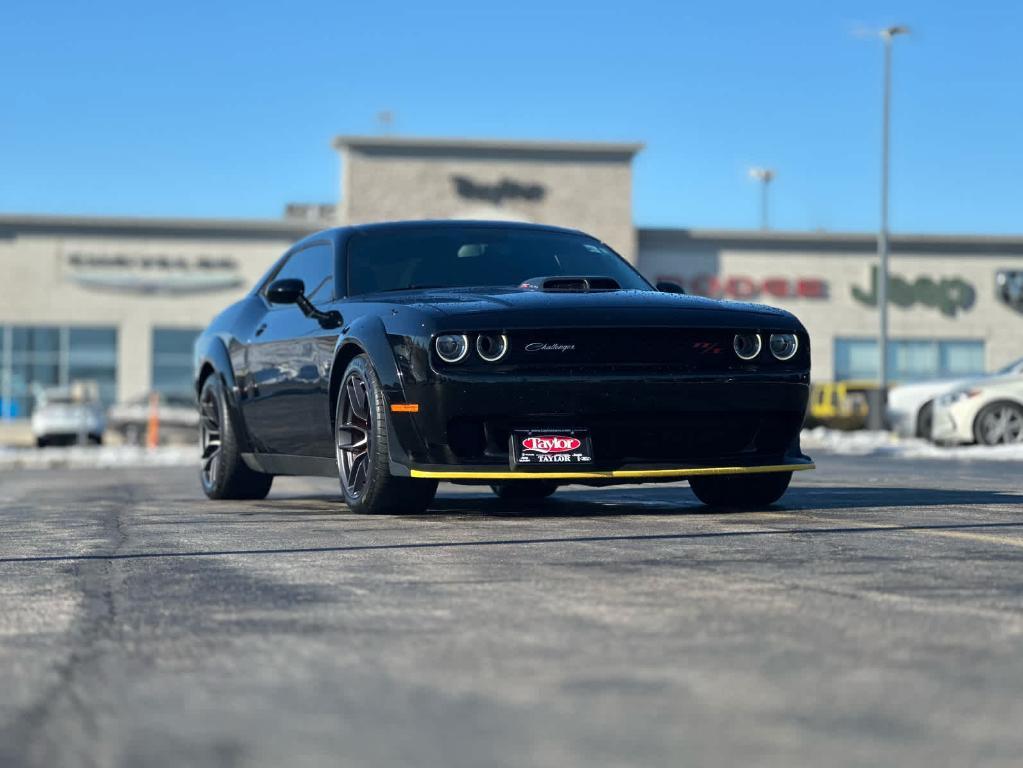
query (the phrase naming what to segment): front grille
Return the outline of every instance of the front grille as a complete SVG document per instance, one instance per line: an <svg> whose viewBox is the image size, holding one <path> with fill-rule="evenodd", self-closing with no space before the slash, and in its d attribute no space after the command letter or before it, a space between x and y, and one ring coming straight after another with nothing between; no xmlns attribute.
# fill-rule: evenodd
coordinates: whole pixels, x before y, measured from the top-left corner
<svg viewBox="0 0 1023 768"><path fill-rule="evenodd" d="M647 413L633 415L554 417L520 423L503 417L457 418L448 423L449 446L461 462L508 461L509 435L513 429L560 429L581 428L590 429L595 459L599 464L691 462L731 456L777 456L782 454L798 431L803 413L709 412L705 413Z"/></svg>

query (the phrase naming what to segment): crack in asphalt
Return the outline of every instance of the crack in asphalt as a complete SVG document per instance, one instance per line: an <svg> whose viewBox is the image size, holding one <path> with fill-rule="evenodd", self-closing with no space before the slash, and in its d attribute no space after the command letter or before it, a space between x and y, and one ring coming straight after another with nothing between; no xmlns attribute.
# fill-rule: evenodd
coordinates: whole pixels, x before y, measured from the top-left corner
<svg viewBox="0 0 1023 768"><path fill-rule="evenodd" d="M993 523L933 524L908 525L878 524L832 527L805 527L785 529L708 531L692 533L547 537L461 541L418 542L394 544L366 544L313 547L146 552L69 555L47 555L0 558L0 564L29 564L33 563L107 561L143 559L221 557L227 556L308 554L394 550L432 549L551 544L660 541L772 536L859 534L908 532L949 533L961 530L992 529L1023 529L1023 522L1000 522ZM1000 543L1017 547L1020 542L1005 540Z"/></svg>
<svg viewBox="0 0 1023 768"><path fill-rule="evenodd" d="M99 765L95 751L86 745L99 741L100 727L94 703L83 681L98 664L104 652L103 642L113 640L117 617L114 585L116 564L110 558L95 558L74 563L72 580L82 597L75 619L66 634L72 639L70 654L52 670L57 679L32 705L14 717L10 723L0 729L0 765L31 765L50 766L68 762L67 746L78 744L72 763L80 765ZM116 489L105 489L101 498L79 498L79 510L94 510L105 545L117 554L128 538L123 519L123 508L134 504L137 488L122 486ZM60 740L54 730L54 724L67 738Z"/></svg>

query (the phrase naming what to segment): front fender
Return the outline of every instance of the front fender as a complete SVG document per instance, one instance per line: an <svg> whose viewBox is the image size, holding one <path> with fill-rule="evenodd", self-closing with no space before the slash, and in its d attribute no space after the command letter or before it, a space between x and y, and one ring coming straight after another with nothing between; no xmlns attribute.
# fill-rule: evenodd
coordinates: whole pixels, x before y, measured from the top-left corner
<svg viewBox="0 0 1023 768"><path fill-rule="evenodd" d="M196 341L193 355L194 359L195 389L197 399L208 371L221 378L229 412L242 452L251 452L251 442L240 407L240 393L228 350L222 338L215 334L204 333Z"/></svg>
<svg viewBox="0 0 1023 768"><path fill-rule="evenodd" d="M365 316L356 320L349 326L343 328L336 344L329 385L331 411L330 416L332 428L335 416L334 409L342 378L349 363L357 354L367 353L382 388L387 406L388 447L392 473L407 475L409 465L417 461L424 461L426 456L425 446L415 422L415 414L405 413L390 413L390 405L406 402L404 386L404 375L396 359L394 347L382 320L376 316Z"/></svg>

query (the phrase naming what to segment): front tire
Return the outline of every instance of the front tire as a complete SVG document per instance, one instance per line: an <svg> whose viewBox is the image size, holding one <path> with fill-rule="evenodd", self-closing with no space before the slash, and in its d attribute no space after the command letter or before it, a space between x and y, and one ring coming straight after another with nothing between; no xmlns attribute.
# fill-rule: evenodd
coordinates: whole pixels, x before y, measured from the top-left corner
<svg viewBox="0 0 1023 768"><path fill-rule="evenodd" d="M536 480L516 480L503 483L490 484L492 490L502 501L533 501L547 498L557 490L558 484L552 481Z"/></svg>
<svg viewBox="0 0 1023 768"><path fill-rule="evenodd" d="M933 411L934 405L933 401L927 401L919 410L917 420L916 433L916 437L931 440L933 421Z"/></svg>
<svg viewBox="0 0 1023 768"><path fill-rule="evenodd" d="M200 422L199 430L200 448L202 452L200 464L200 482L206 496L211 499L239 499L252 500L265 498L271 487L274 476L251 470L241 459L241 450L230 410L220 378L214 373L208 377L203 384L199 398Z"/></svg>
<svg viewBox="0 0 1023 768"><path fill-rule="evenodd" d="M992 403L984 407L977 416L974 423L974 435L977 443L984 445L1014 444L1023 442L1023 407L1013 402L1002 401Z"/></svg>
<svg viewBox="0 0 1023 768"><path fill-rule="evenodd" d="M417 514L423 512L434 499L438 481L394 476L390 474L386 402L376 374L367 356L359 355L351 361L345 371L337 399L335 414L335 443L340 484L345 502L352 511L358 514Z"/></svg>
<svg viewBox="0 0 1023 768"><path fill-rule="evenodd" d="M792 476L791 472L730 476L700 476L689 478L691 489L700 501L711 507L740 508L754 508L765 507L779 500L786 491Z"/></svg>

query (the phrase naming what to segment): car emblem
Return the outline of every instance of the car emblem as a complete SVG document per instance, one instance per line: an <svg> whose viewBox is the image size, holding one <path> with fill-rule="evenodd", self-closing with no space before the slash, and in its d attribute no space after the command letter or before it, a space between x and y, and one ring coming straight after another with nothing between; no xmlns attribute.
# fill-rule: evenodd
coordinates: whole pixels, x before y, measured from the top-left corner
<svg viewBox="0 0 1023 768"><path fill-rule="evenodd" d="M571 451L580 447L581 442L578 438L564 436L552 435L551 436L533 437L529 437L522 440L523 449L546 454L551 453L559 453Z"/></svg>
<svg viewBox="0 0 1023 768"><path fill-rule="evenodd" d="M566 352L575 350L575 344L562 344L538 342L525 344L525 351L529 352L544 351Z"/></svg>
<svg viewBox="0 0 1023 768"><path fill-rule="evenodd" d="M996 276L996 294L1001 301L1011 308L1019 312L1023 312L1023 271L1013 270L999 270Z"/></svg>

